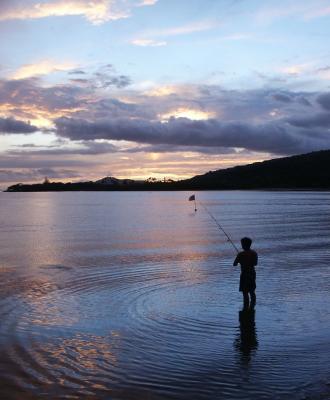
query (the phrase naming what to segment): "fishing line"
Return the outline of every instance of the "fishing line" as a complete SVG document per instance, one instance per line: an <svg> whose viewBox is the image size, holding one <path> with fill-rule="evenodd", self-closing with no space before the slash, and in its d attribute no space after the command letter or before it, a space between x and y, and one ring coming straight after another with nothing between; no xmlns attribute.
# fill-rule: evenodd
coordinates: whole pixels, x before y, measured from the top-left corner
<svg viewBox="0 0 330 400"><path fill-rule="evenodd" d="M236 251L238 254L239 252L239 250L234 243L230 237L226 232L221 225L213 215L206 207L203 203L199 202L198 202L204 209L207 213L212 219L221 231L222 231Z"/></svg>

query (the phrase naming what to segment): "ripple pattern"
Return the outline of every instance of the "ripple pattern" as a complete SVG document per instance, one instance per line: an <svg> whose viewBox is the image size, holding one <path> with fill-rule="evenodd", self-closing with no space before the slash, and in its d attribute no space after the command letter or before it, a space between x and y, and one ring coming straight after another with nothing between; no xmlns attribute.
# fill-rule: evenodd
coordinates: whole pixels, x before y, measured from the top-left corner
<svg viewBox="0 0 330 400"><path fill-rule="evenodd" d="M327 398L330 380L329 354L330 222L329 193L297 192L211 192L198 195L236 241L243 235L253 236L260 258L257 274L257 306L255 311L241 311L241 298L238 289L239 271L232 267L233 251L206 214L189 212L186 193L85 193L41 194L14 194L6 212L1 211L0 242L3 253L1 269L0 298L1 331L0 342L0 390L5 399L220 399L290 399ZM38 208L39 213L13 213L12 208L19 211L23 200L20 196L25 196L24 205Z"/></svg>

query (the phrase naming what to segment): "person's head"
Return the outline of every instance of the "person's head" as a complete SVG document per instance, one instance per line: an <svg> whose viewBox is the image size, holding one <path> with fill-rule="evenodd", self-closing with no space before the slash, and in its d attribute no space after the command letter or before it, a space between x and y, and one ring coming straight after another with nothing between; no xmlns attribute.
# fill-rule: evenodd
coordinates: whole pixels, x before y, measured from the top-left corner
<svg viewBox="0 0 330 400"><path fill-rule="evenodd" d="M245 250L249 250L251 246L252 242L252 239L248 238L249 237L245 237L241 239L241 244L243 249Z"/></svg>

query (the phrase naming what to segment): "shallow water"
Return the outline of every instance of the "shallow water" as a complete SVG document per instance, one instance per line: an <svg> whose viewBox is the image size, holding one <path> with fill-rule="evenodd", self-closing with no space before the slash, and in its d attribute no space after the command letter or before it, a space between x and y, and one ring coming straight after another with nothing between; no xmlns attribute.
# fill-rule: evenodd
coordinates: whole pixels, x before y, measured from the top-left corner
<svg viewBox="0 0 330 400"><path fill-rule="evenodd" d="M195 213L187 192L83 193L0 193L0 391L3 399L241 399L327 399L330 394L330 311L330 192L227 192L202 192L197 195L238 245L238 239L245 234L252 237L260 258L257 270L257 304L255 312L241 312L241 295L238 291L239 269L232 267L235 251L202 207Z"/></svg>

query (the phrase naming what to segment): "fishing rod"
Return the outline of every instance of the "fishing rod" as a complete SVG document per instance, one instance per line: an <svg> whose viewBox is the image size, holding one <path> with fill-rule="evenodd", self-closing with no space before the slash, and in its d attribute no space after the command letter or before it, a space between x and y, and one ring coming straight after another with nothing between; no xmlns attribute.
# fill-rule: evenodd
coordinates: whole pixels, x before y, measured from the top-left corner
<svg viewBox="0 0 330 400"><path fill-rule="evenodd" d="M224 234L228 240L234 248L235 249L238 254L239 252L239 250L230 237L226 232L221 225L213 215L206 207L203 203L199 202L198 202L204 209L206 212L208 214L218 227ZM195 205L195 212L197 211L195 195L189 197L189 201L194 201Z"/></svg>

